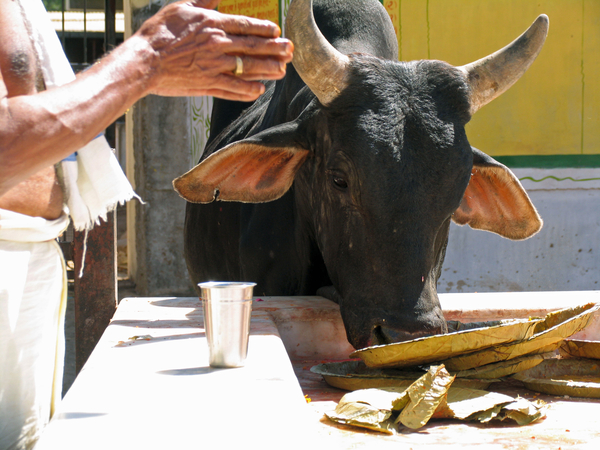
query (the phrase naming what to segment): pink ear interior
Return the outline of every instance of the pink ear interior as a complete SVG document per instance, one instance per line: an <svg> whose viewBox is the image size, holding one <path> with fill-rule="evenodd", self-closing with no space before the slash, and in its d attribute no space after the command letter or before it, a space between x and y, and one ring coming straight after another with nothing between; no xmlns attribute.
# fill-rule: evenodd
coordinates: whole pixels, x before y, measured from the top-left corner
<svg viewBox="0 0 600 450"><path fill-rule="evenodd" d="M542 228L542 221L531 201L519 181L510 170L502 166L484 166L474 165L471 178L460 205L452 217L453 221L460 225L467 224L473 228L492 232L513 240L525 239L537 233Z"/></svg>
<svg viewBox="0 0 600 450"><path fill-rule="evenodd" d="M176 191L187 201L197 203L208 203L216 200L246 202L256 203L271 201L281 197L290 187L294 179L295 174L309 154L308 150L298 148L280 147L269 147L259 144L246 141L241 141L232 144L216 152L185 174L173 181Z"/></svg>

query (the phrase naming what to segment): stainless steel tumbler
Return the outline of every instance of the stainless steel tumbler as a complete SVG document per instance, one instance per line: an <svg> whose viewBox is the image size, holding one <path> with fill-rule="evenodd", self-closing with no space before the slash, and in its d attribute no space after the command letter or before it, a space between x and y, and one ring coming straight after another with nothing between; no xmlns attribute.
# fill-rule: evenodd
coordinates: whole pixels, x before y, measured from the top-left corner
<svg viewBox="0 0 600 450"><path fill-rule="evenodd" d="M252 304L253 288L257 283L245 282L205 282L197 284L201 290L201 299L203 304L205 331L209 349L209 364L213 367L239 367L244 365L247 355Z"/></svg>

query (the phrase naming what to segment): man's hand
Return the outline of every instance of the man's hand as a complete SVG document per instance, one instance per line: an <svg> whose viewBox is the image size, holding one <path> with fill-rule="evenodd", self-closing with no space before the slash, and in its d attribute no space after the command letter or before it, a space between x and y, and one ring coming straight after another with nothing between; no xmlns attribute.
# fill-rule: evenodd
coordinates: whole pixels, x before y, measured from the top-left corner
<svg viewBox="0 0 600 450"><path fill-rule="evenodd" d="M231 100L252 101L264 92L264 85L256 80L272 80L282 78L285 74L286 63L292 61L293 45L289 40L280 38L281 30L277 25L267 21L240 16L222 14L211 9L218 5L218 0L199 0L190 2L181 2L168 5L145 23L132 38L140 40L139 45L149 44L155 57L152 68L150 92L159 95L176 96L210 95ZM237 65L236 56L241 58L243 72L239 75L233 75Z"/></svg>
<svg viewBox="0 0 600 450"><path fill-rule="evenodd" d="M264 92L265 86L257 80L281 79L285 74L285 65L292 60L293 45L289 40L280 38L280 28L271 22L239 16L221 14L214 10L219 0L199 0L169 4L145 22L135 34L85 71L78 74L76 81L38 93L30 82L35 81L35 71L30 69L25 75L11 76L11 55L28 50L31 62L35 60L26 28L15 2L0 0L0 196L22 182L59 161L83 146L130 108L137 101L150 93L168 96L192 96L209 95L231 100L252 101ZM243 69L242 74L234 75L237 64L237 57L241 58Z"/></svg>

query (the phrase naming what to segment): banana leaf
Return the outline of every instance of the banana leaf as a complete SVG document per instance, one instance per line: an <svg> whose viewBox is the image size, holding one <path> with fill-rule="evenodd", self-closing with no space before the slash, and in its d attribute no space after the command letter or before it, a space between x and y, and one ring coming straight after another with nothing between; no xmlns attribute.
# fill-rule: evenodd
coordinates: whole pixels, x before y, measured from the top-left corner
<svg viewBox="0 0 600 450"><path fill-rule="evenodd" d="M475 328L469 328L446 334L425 337L403 342L369 347L352 352L350 358L361 358L368 367L379 368L394 368L414 366L445 360L455 356L473 352L498 345L521 340L528 338L534 333L535 325L542 319L514 319L481 323Z"/></svg>
<svg viewBox="0 0 600 450"><path fill-rule="evenodd" d="M417 429L427 424L431 418L442 418L464 420L477 420L485 424L493 419L503 420L508 419L515 420L520 426L537 420L545 415L544 402L532 403L520 398L516 399L507 395L479 390L451 387L455 378L447 372L443 365L430 367L428 372L406 389L399 388L366 389L350 392L344 396L334 411L326 413L327 417L334 422L378 431L389 434L396 433L398 422L410 429Z"/></svg>
<svg viewBox="0 0 600 450"><path fill-rule="evenodd" d="M564 340L559 349L561 355L566 356L583 358L594 359L600 359L600 341L576 340Z"/></svg>
<svg viewBox="0 0 600 450"><path fill-rule="evenodd" d="M521 357L506 361L502 361L497 363L489 364L471 369L457 372L456 374L457 378L498 379L532 368L541 363L545 358L549 358L553 353L548 354L534 355Z"/></svg>
<svg viewBox="0 0 600 450"><path fill-rule="evenodd" d="M561 396L566 395L571 397L600 398L600 361L593 359L547 359L537 366L522 372L517 373L512 377L522 381L526 388L538 392Z"/></svg>
<svg viewBox="0 0 600 450"><path fill-rule="evenodd" d="M363 361L357 360L322 363L311 367L311 372L321 375L326 382L331 386L350 391L373 388L397 387L401 387L405 389L424 374L424 370L417 370L417 368L405 369L384 369L370 368L365 365ZM454 387L464 387L476 389L485 389L492 383L501 380L488 377L480 379L473 376L469 378L456 378L453 384Z"/></svg>
<svg viewBox="0 0 600 450"><path fill-rule="evenodd" d="M348 393L341 399L334 411L325 413L328 418L333 421L341 424L354 426L382 432L388 434L393 434L395 430L396 426L391 418L394 408L402 409L409 399L405 389L401 388L387 388L385 389L365 389Z"/></svg>
<svg viewBox="0 0 600 450"><path fill-rule="evenodd" d="M450 375L443 366L432 366L426 374L410 386L406 391L410 400L400 413L396 421L411 429L416 429L420 428L426 424L446 397L448 391L455 377Z"/></svg>
<svg viewBox="0 0 600 450"><path fill-rule="evenodd" d="M393 434L395 429L395 424L390 418L392 414L391 410L383 411L368 404L363 402L349 402L351 403L338 404L334 412L327 412L326 416L331 420L341 424L354 426L382 432L388 434Z"/></svg>
<svg viewBox="0 0 600 450"><path fill-rule="evenodd" d="M498 413L504 405L514 402L514 398L503 394L481 390L458 388L453 387L449 390L446 404L442 406L439 416L436 412L436 418L452 418L462 420L472 419L472 415L484 413L497 408Z"/></svg>
<svg viewBox="0 0 600 450"><path fill-rule="evenodd" d="M519 341L505 344L496 345L490 348L473 353L453 357L442 362L452 372L456 372L470 369L501 361L505 361L526 355L549 352L557 349L563 340L582 330L589 324L594 313L600 310L600 304L590 303L549 313L543 320L535 324L534 333L530 338Z"/></svg>
<svg viewBox="0 0 600 450"><path fill-rule="evenodd" d="M500 420L509 419L516 421L518 425L523 426L532 423L545 416L547 405L542 400L538 400L531 402L523 398L517 398L515 401L507 405L503 406L500 417L499 415Z"/></svg>

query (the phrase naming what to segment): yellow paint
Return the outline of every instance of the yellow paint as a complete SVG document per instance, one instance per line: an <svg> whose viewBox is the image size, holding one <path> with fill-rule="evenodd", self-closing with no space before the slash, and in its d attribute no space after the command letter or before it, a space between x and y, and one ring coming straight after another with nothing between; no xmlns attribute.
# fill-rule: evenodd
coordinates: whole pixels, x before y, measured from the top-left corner
<svg viewBox="0 0 600 450"><path fill-rule="evenodd" d="M271 21L275 23L279 24L279 0L222 0L217 9L222 13L243 15Z"/></svg>
<svg viewBox="0 0 600 450"><path fill-rule="evenodd" d="M542 52L529 70L510 90L478 112L466 128L471 144L492 155L600 154L600 5L599 0L402 0L384 1L384 6L398 22L394 24L398 34L401 59L406 61L417 59L440 59L455 65L462 65L486 56L508 44L517 37L542 13L547 14L550 20L550 31Z"/></svg>
<svg viewBox="0 0 600 450"><path fill-rule="evenodd" d="M600 1L596 0L584 0L583 23L583 34L585 38L583 41L583 90L584 94L582 110L583 118L583 127L582 140L583 154L600 154L600 59L599 55L600 49Z"/></svg>
<svg viewBox="0 0 600 450"><path fill-rule="evenodd" d="M467 126L470 143L491 155L557 155L600 154L600 0L381 0L390 16L398 37L400 59L406 61L418 59L440 59L455 65L462 65L486 56L505 46L526 30L539 14L548 14L550 21L550 31L542 52L525 75L507 92L479 111ZM279 0L222 0L218 8L222 12L247 15L267 19L279 24Z"/></svg>
<svg viewBox="0 0 600 450"><path fill-rule="evenodd" d="M389 14L396 33L396 36L400 36L400 0L383 0L383 4Z"/></svg>

